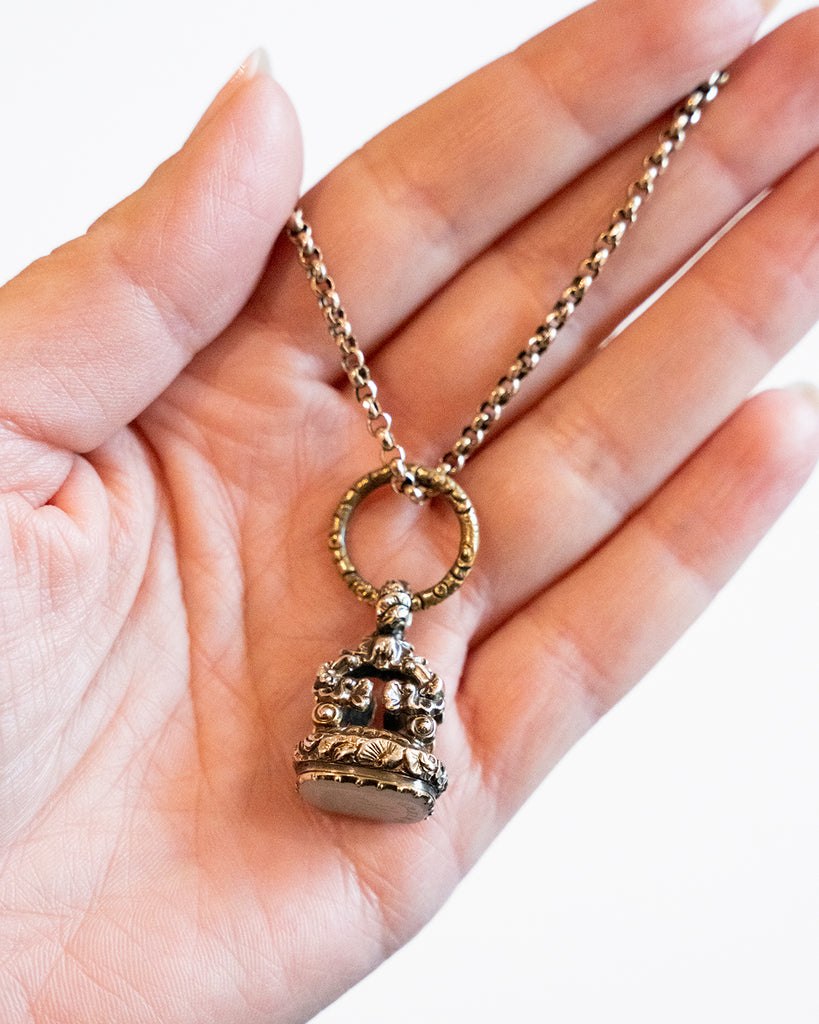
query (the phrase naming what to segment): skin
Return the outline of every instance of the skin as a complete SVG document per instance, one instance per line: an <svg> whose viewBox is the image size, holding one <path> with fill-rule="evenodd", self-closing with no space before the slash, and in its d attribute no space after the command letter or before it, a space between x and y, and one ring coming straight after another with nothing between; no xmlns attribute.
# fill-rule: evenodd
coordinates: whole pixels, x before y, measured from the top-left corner
<svg viewBox="0 0 819 1024"><path fill-rule="evenodd" d="M819 406L799 391L745 396L818 317L817 10L748 48L762 12L752 0L692 0L685 10L633 0L600 0L391 127L317 186L303 202L401 440L418 461L435 463L569 278L654 143L661 114L715 67L732 64L732 82L692 133L625 244L461 479L481 515L480 560L463 591L415 620L410 638L448 684L448 712L436 746L454 782L427 823L392 827L322 815L295 795L290 752L308 729L316 667L372 630L372 613L346 593L325 550L329 515L348 484L378 460L289 242L276 240L298 193L299 131L285 95L262 69L248 65L224 88L180 152L80 238L38 262L1 290L0 505L0 803L0 1018L9 1023L255 1024L306 1020L406 941L434 912L504 823L566 750L647 671L704 608L799 489L819 455ZM454 555L449 515L384 497L358 519L360 562L370 579L406 573L419 586L440 575ZM607 348L599 343L733 214L766 187L771 193Z"/></svg>

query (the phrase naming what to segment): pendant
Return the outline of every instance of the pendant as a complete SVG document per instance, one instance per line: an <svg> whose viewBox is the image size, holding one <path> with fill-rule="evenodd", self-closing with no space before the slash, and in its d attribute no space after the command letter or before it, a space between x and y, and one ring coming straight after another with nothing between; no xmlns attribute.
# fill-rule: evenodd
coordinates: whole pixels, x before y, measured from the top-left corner
<svg viewBox="0 0 819 1024"><path fill-rule="evenodd" d="M457 560L437 585L413 594L404 581L390 580L377 590L359 575L348 555L345 534L352 512L368 493L392 480L389 466L361 478L344 496L334 516L330 545L337 565L349 587L361 599L376 606L376 630L352 651L345 650L335 661L322 664L314 684L313 730L297 747L294 758L299 793L308 802L325 811L386 822L413 823L428 817L447 785L447 769L433 752L433 742L444 712L444 689L442 681L428 666L425 658L417 657L403 633L412 621L412 612L439 603L460 586L474 563L478 542L477 520L470 499L449 475L413 466L417 479L430 493L444 497L457 512L462 533Z"/></svg>
<svg viewBox="0 0 819 1024"><path fill-rule="evenodd" d="M448 782L445 766L432 752L433 739L444 710L444 689L440 678L427 667L425 659L416 657L402 633L411 620L411 595L405 583L391 580L381 589L376 607L377 629L353 651L344 651L336 661L321 666L313 689L317 703L313 715L315 731L300 743L295 758L299 792L307 801L327 811L393 822L415 822L427 817ZM379 718L382 727L373 727Z"/></svg>

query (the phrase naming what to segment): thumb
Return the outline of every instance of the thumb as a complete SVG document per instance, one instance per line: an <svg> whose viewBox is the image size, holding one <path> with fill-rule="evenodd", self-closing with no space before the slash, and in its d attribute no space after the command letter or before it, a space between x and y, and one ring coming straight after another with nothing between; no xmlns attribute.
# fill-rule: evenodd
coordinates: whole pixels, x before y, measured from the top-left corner
<svg viewBox="0 0 819 1024"><path fill-rule="evenodd" d="M199 349L208 344L236 315L250 295L265 266L270 249L297 197L301 160L300 138L295 115L285 94L270 77L262 54L250 57L218 95L182 149L161 166L143 187L99 219L86 234L39 260L0 290L0 322L4 326L0 353L0 422L28 438L78 452L94 449L159 395Z"/></svg>

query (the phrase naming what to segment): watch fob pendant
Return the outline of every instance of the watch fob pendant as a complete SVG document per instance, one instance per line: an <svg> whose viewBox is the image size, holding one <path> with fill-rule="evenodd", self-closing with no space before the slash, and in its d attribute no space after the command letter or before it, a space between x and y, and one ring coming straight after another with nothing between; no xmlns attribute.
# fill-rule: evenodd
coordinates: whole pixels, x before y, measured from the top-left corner
<svg viewBox="0 0 819 1024"><path fill-rule="evenodd" d="M367 493L393 479L389 466L363 477L346 493L334 517L330 542L338 567L351 589L363 600L375 605L376 629L352 651L343 651L338 659L321 665L314 684L313 731L299 744L294 758L299 793L309 802L324 810L389 822L415 822L427 818L447 784L446 768L433 751L433 739L444 712L444 683L413 650L403 633L412 621L412 611L438 603L458 588L473 564L478 544L477 520L470 499L450 477L414 466L415 477L433 494L444 496L455 510L461 526L461 542L456 562L434 588L414 594L403 581L390 580L377 591L359 575L346 550L346 527L353 510Z"/></svg>
<svg viewBox="0 0 819 1024"><path fill-rule="evenodd" d="M411 620L411 597L405 583L390 580L381 590L376 608L377 629L353 651L344 651L336 661L321 666L314 688L317 703L312 717L316 728L298 747L296 758L299 791L307 801L325 810L384 821L411 822L426 818L448 783L445 767L432 751L432 742L445 708L442 680L427 667L425 660L414 655L412 646L404 639L404 628ZM383 684L382 706L383 726L375 729L373 723L378 706L377 685Z"/></svg>

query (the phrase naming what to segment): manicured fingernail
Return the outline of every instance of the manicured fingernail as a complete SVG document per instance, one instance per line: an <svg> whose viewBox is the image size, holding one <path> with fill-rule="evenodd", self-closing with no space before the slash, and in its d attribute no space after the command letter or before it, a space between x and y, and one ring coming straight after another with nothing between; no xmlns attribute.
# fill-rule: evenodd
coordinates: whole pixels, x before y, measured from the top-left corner
<svg viewBox="0 0 819 1024"><path fill-rule="evenodd" d="M761 6L766 13L770 13L777 5L779 2L779 0L759 0Z"/></svg>
<svg viewBox="0 0 819 1024"><path fill-rule="evenodd" d="M241 82L249 80L259 75L271 75L271 69L269 57L265 48L258 48L251 53L241 64L217 97L217 102L223 94L230 95Z"/></svg>
<svg viewBox="0 0 819 1024"><path fill-rule="evenodd" d="M797 394L811 404L819 413L819 388L813 382L805 381L798 381L789 385L787 389L793 393Z"/></svg>
<svg viewBox="0 0 819 1024"><path fill-rule="evenodd" d="M252 52L240 66L234 78L238 77L251 78L258 74L271 74L271 67L268 53L265 48L261 47Z"/></svg>
<svg viewBox="0 0 819 1024"><path fill-rule="evenodd" d="M234 94L241 84L260 75L270 75L270 62L265 48L259 48L251 53L241 64L214 99L201 118L197 127L201 127L208 122L224 105Z"/></svg>

